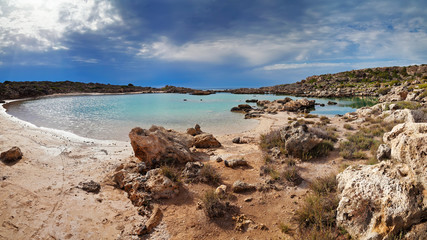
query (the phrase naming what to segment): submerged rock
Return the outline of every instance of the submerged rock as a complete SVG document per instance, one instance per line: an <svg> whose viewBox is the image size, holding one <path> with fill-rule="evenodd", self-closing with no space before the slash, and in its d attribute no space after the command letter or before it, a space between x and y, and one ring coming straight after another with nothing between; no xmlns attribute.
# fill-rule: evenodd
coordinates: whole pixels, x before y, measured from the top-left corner
<svg viewBox="0 0 427 240"><path fill-rule="evenodd" d="M6 163L12 163L17 161L21 159L22 159L23 155L20 149L21 148L14 146L16 147L13 147L7 151L1 153L0 156L0 160Z"/></svg>

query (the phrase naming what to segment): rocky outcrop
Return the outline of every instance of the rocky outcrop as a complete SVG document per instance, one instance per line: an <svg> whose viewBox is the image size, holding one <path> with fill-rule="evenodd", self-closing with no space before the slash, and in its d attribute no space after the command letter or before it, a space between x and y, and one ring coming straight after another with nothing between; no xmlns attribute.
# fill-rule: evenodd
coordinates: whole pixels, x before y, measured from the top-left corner
<svg viewBox="0 0 427 240"><path fill-rule="evenodd" d="M383 140L391 150L391 161L385 161L373 166L355 166L348 168L337 176L339 193L341 198L337 212L337 223L346 228L355 239L385 239L427 219L427 123L406 122L395 126L393 130L383 135Z"/></svg>
<svg viewBox="0 0 427 240"><path fill-rule="evenodd" d="M1 153L0 156L0 160L6 163L13 163L21 159L22 159L23 155L20 149L21 148L14 146L16 147L13 147L7 151Z"/></svg>
<svg viewBox="0 0 427 240"><path fill-rule="evenodd" d="M421 110L400 109L396 110L392 110L384 111L382 115L383 116L385 116L384 121L389 122L411 122L416 123L427 122L427 113Z"/></svg>
<svg viewBox="0 0 427 240"><path fill-rule="evenodd" d="M310 100L304 99L293 100L289 98L284 98L286 99L271 101L273 102L265 102L261 105L264 107L264 111L270 113L276 113L282 111L287 111L294 112L303 111L309 109L313 109L315 106L315 102L314 100Z"/></svg>
<svg viewBox="0 0 427 240"><path fill-rule="evenodd" d="M194 136L198 135L202 133L203 133L199 124L196 124L194 128L188 128L187 130L187 134Z"/></svg>
<svg viewBox="0 0 427 240"><path fill-rule="evenodd" d="M194 138L194 146L197 148L217 148L221 147L221 143L211 134L203 133L204 134L196 135Z"/></svg>
<svg viewBox="0 0 427 240"><path fill-rule="evenodd" d="M390 159L391 155L391 151L390 147L385 144L380 144L377 150L377 156L376 154L377 160L381 161L385 159Z"/></svg>
<svg viewBox="0 0 427 240"><path fill-rule="evenodd" d="M337 211L337 223L342 226L356 239L384 239L389 236L409 227L414 224L419 222L426 215L423 205L423 188L407 171L404 167L395 165L390 162L382 162L373 166L362 166L350 167L337 176L338 184L338 190L341 198Z"/></svg>
<svg viewBox="0 0 427 240"><path fill-rule="evenodd" d="M193 138L186 134L182 134L171 130L167 130L162 127L153 126L149 129L135 128L128 134L136 157L146 164L149 168L160 164L165 161L172 161L180 163L184 163L192 161L193 157L189 148L193 145Z"/></svg>
<svg viewBox="0 0 427 240"><path fill-rule="evenodd" d="M182 172L182 176L187 179L187 180L192 181L198 180L201 169L205 166L204 165L202 162L187 162L184 169Z"/></svg>

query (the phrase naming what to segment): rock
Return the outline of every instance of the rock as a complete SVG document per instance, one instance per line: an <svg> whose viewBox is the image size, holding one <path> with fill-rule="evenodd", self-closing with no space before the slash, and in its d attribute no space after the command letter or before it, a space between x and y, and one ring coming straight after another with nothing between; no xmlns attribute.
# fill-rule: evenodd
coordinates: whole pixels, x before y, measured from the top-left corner
<svg viewBox="0 0 427 240"><path fill-rule="evenodd" d="M0 100L0 104L4 104L6 102L4 100Z"/></svg>
<svg viewBox="0 0 427 240"><path fill-rule="evenodd" d="M292 124L292 125L282 129L280 132L282 140L285 142L285 149L288 154L294 157L303 158L306 154L320 143L322 142L322 138L319 137L309 131L306 125L300 125L296 122Z"/></svg>
<svg viewBox="0 0 427 240"><path fill-rule="evenodd" d="M234 107L230 110L233 112L248 112L253 109L252 108L250 105L246 104L241 104L236 107Z"/></svg>
<svg viewBox="0 0 427 240"><path fill-rule="evenodd" d="M196 124L195 127L194 127L197 133L198 134L202 133L202 132L201 128L199 124Z"/></svg>
<svg viewBox="0 0 427 240"><path fill-rule="evenodd" d="M424 186L424 189L427 189L427 123L405 123L397 125L389 132L384 134L383 141L390 146L392 159L407 165L411 171L411 175L416 178L418 182ZM424 200L424 205L427 209L427 196Z"/></svg>
<svg viewBox="0 0 427 240"><path fill-rule="evenodd" d="M162 127L153 126L148 130L139 128L135 128L128 134L136 157L146 164L150 168L159 165L163 162L171 160L180 163L185 163L193 160L192 154L189 148L193 145L193 137L186 134L182 134L171 130L167 130Z"/></svg>
<svg viewBox="0 0 427 240"><path fill-rule="evenodd" d="M192 128L188 128L187 130L187 134L194 136L198 134L197 133L196 129Z"/></svg>
<svg viewBox="0 0 427 240"><path fill-rule="evenodd" d="M293 101L291 98L287 97L284 99L280 99L276 101L281 104L286 104L288 102Z"/></svg>
<svg viewBox="0 0 427 240"><path fill-rule="evenodd" d="M259 101L256 99L249 99L245 101L248 103L256 103Z"/></svg>
<svg viewBox="0 0 427 240"><path fill-rule="evenodd" d="M382 116L386 116L384 119L385 122L411 122L416 123L427 122L427 115L424 111L420 110L400 109L399 110L391 111L387 111L383 112Z"/></svg>
<svg viewBox="0 0 427 240"><path fill-rule="evenodd" d="M216 188L215 193L217 196L221 197L225 196L227 190L227 186L225 185L220 185L220 186Z"/></svg>
<svg viewBox="0 0 427 240"><path fill-rule="evenodd" d="M337 176L338 186L338 190L340 198L339 205L337 209L337 223L345 228L354 239L384 239L421 221L422 216L426 213L423 203L423 187L417 183L416 179L410 175L401 174L404 167L387 161L371 166L354 166L348 168Z"/></svg>
<svg viewBox="0 0 427 240"><path fill-rule="evenodd" d="M150 192L152 197L155 199L167 198L167 199L171 198L175 196L179 193L179 189L177 184L173 182L169 178L165 176L160 168L156 168L147 172L146 176L145 189L149 192Z"/></svg>
<svg viewBox="0 0 427 240"><path fill-rule="evenodd" d="M385 144L380 144L377 151L377 160L381 161L385 159L390 159L391 155L391 148L389 147Z"/></svg>
<svg viewBox="0 0 427 240"><path fill-rule="evenodd" d="M99 183L95 182L92 180L88 182L80 182L79 185L81 189L87 192L99 193L101 187Z"/></svg>
<svg viewBox="0 0 427 240"><path fill-rule="evenodd" d="M240 142L240 137L235 137L237 138L233 138L232 141L234 143L239 144Z"/></svg>
<svg viewBox="0 0 427 240"><path fill-rule="evenodd" d="M298 100L292 101L290 101L283 105L283 111L286 111L295 112L307 109L314 108L315 104L315 100L299 99Z"/></svg>
<svg viewBox="0 0 427 240"><path fill-rule="evenodd" d="M235 159L233 160L225 160L224 163L226 167L230 167L232 168L241 166L245 167L243 166L248 166L248 162L246 160L242 159Z"/></svg>
<svg viewBox="0 0 427 240"><path fill-rule="evenodd" d="M258 118L262 116L263 112L257 111L251 111L253 112L246 113L244 118L247 119Z"/></svg>
<svg viewBox="0 0 427 240"><path fill-rule="evenodd" d="M217 157L216 160L216 162L222 162L224 160L220 157Z"/></svg>
<svg viewBox="0 0 427 240"><path fill-rule="evenodd" d="M161 220L162 220L163 214L159 207L157 205L154 209L152 214L148 220L142 228L138 229L139 230L135 233L140 236L143 235L150 233L156 226L160 224Z"/></svg>
<svg viewBox="0 0 427 240"><path fill-rule="evenodd" d="M197 148L217 148L221 147L221 143L211 134L209 134L203 133L205 134L196 135L194 138L194 146Z"/></svg>
<svg viewBox="0 0 427 240"><path fill-rule="evenodd" d="M329 100L327 104L330 105L337 105L337 102L330 101Z"/></svg>
<svg viewBox="0 0 427 240"><path fill-rule="evenodd" d="M263 106L267 105L271 103L269 100L261 100L257 102L258 107L259 106Z"/></svg>
<svg viewBox="0 0 427 240"><path fill-rule="evenodd" d="M236 193L248 192L249 191L254 191L256 190L256 186L251 184L246 183L239 180L238 180L234 182L232 186L232 191Z"/></svg>
<svg viewBox="0 0 427 240"><path fill-rule="evenodd" d="M194 179L198 178L200 171L203 168L204 164L200 162L187 162L184 169L182 172L182 175L186 178L192 180L190 179Z"/></svg>
<svg viewBox="0 0 427 240"><path fill-rule="evenodd" d="M20 149L21 148L14 146L16 147L13 147L7 151L1 153L0 156L0 160L6 163L12 163L17 161L21 159L22 159L23 155Z"/></svg>
<svg viewBox="0 0 427 240"><path fill-rule="evenodd" d="M247 197L249 198L245 198L244 201L245 202L250 202L254 199L251 197Z"/></svg>
<svg viewBox="0 0 427 240"><path fill-rule="evenodd" d="M427 239L427 222L423 222L414 226L404 235L402 239L409 240L420 240Z"/></svg>

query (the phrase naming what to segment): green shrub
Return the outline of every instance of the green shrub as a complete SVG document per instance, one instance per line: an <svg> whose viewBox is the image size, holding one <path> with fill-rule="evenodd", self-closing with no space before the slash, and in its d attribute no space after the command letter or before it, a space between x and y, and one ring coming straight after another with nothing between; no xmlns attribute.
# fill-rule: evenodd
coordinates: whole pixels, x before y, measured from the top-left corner
<svg viewBox="0 0 427 240"><path fill-rule="evenodd" d="M349 124L344 124L343 127L348 130L354 130L354 128Z"/></svg>
<svg viewBox="0 0 427 240"><path fill-rule="evenodd" d="M417 102L405 101L399 101L397 102L393 103L397 105L399 109L406 109L415 110L421 107L421 104Z"/></svg>
<svg viewBox="0 0 427 240"><path fill-rule="evenodd" d="M277 147L280 149L284 149L285 145L285 143L282 139L281 137L280 130L274 130L264 135L261 135L261 139L260 146L264 151L266 151L272 148Z"/></svg>
<svg viewBox="0 0 427 240"><path fill-rule="evenodd" d="M335 192L337 187L337 183L336 176L334 175L329 175L329 176L318 178L310 184L310 188L315 194L319 195L323 195Z"/></svg>
<svg viewBox="0 0 427 240"><path fill-rule="evenodd" d="M389 91L390 93L391 88L389 87L383 87L385 88L381 88L377 91L378 93L378 94L382 95L386 95Z"/></svg>

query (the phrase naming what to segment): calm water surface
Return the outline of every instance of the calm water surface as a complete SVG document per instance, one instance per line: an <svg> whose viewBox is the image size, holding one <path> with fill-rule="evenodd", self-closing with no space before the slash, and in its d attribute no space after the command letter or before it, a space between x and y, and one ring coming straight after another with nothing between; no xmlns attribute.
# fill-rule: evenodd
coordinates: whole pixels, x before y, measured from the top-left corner
<svg viewBox="0 0 427 240"><path fill-rule="evenodd" d="M196 96L184 94L153 94L119 95L75 96L51 97L13 103L8 106L7 113L39 126L69 131L78 135L98 139L111 139L128 141L128 133L134 127L139 126L143 128L148 128L152 125L159 125L181 131L193 126L197 123L201 125L203 131L217 134L236 133L245 131L255 127L259 121L252 119L245 119L243 114L230 112L231 108L243 103L248 99L271 100L282 99L286 96L218 93L206 96ZM354 111L358 107L369 104L358 98L334 100L339 105L321 107L317 106L313 114L328 115L343 114ZM319 103L326 103L331 99L321 99L310 98Z"/></svg>

